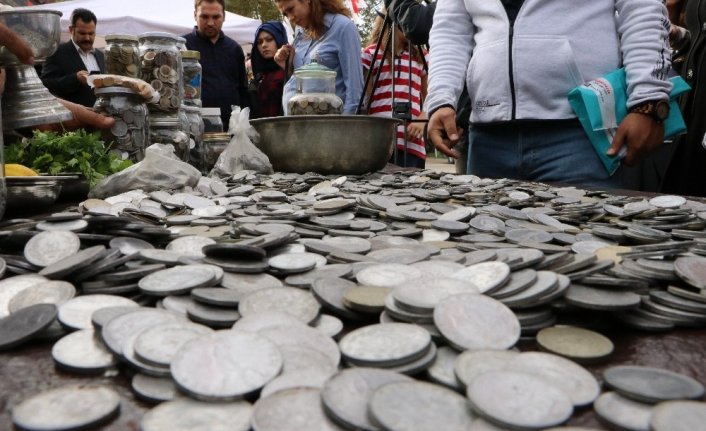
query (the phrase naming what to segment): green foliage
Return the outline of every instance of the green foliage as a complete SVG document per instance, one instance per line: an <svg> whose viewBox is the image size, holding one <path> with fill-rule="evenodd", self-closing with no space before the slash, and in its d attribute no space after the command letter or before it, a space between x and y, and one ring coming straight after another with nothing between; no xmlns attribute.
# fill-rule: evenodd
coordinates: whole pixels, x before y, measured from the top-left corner
<svg viewBox="0 0 706 431"><path fill-rule="evenodd" d="M38 172L54 175L61 173L76 172L81 172L92 187L104 177L120 171L132 165L131 161L121 159L119 155L109 152L109 147L105 146L101 138L100 132L88 133L84 130L80 129L74 132L68 132L61 134L54 132L46 132L35 130L32 137L8 146L5 150L6 162L22 164Z"/></svg>
<svg viewBox="0 0 706 431"><path fill-rule="evenodd" d="M277 8L274 0L226 0L226 10L244 16L261 20L263 22L271 20L281 20L282 17Z"/></svg>
<svg viewBox="0 0 706 431"><path fill-rule="evenodd" d="M375 19L377 15L376 10L382 10L384 6L382 0L366 0L365 4L361 0L360 6L358 28L360 35L363 48L365 48L372 32Z"/></svg>

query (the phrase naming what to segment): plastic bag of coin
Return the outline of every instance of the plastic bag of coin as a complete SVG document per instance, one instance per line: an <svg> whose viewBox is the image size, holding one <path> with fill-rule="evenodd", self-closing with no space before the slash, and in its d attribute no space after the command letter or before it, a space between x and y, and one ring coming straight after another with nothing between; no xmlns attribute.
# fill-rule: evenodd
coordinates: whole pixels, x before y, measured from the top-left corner
<svg viewBox="0 0 706 431"><path fill-rule="evenodd" d="M218 158L209 176L217 178L228 177L238 172L245 170L250 170L264 174L272 174L274 171L267 155L266 155L252 143L258 140L259 136L254 127L250 125L249 118L250 108L242 109L234 105L229 123L229 132L232 136L231 141Z"/></svg>

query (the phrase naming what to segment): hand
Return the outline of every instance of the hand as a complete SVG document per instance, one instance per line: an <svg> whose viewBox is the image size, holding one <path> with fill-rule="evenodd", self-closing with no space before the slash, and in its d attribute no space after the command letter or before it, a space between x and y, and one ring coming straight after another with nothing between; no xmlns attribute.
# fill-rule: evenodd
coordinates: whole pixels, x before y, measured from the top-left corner
<svg viewBox="0 0 706 431"><path fill-rule="evenodd" d="M434 112L430 118L427 128L429 138L435 147L445 155L457 159L460 157L460 153L452 148L459 141L462 129L457 128L455 118L456 114L453 108L447 107L443 107Z"/></svg>
<svg viewBox="0 0 706 431"><path fill-rule="evenodd" d="M421 139L423 138L425 122L410 122L407 126L406 133L407 131L407 139Z"/></svg>
<svg viewBox="0 0 706 431"><path fill-rule="evenodd" d="M653 151L663 143L664 139L664 125L655 121L654 119L646 115L638 113L630 113L625 118L620 125L616 133L611 146L606 153L611 157L619 153L624 145L627 149L626 154L623 161L626 165L631 166L640 161L644 156Z"/></svg>
<svg viewBox="0 0 706 431"><path fill-rule="evenodd" d="M286 70L287 62L289 58L293 51L291 45L285 44L276 51L274 58L275 61L281 68Z"/></svg>
<svg viewBox="0 0 706 431"><path fill-rule="evenodd" d="M67 122L38 126L37 129L44 130L52 130L56 131L69 130L73 130L87 126L99 129L110 129L115 123L115 119L95 112L88 108L62 99L56 99L73 114L73 119Z"/></svg>
<svg viewBox="0 0 706 431"><path fill-rule="evenodd" d="M89 72L85 70L81 70L76 73L76 76L79 82L80 82L87 85L87 79L89 75Z"/></svg>

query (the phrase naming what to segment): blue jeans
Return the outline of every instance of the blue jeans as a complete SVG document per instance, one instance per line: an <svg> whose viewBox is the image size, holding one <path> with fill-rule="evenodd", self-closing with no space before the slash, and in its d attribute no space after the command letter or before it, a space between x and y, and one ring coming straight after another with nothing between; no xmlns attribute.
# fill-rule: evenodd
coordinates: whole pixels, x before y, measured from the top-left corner
<svg viewBox="0 0 706 431"><path fill-rule="evenodd" d="M490 125L474 125L469 129L468 173L482 177L503 177L515 179L545 182L558 182L600 189L613 189L622 187L622 168L611 177L607 172L578 121L568 120L560 120Z"/></svg>

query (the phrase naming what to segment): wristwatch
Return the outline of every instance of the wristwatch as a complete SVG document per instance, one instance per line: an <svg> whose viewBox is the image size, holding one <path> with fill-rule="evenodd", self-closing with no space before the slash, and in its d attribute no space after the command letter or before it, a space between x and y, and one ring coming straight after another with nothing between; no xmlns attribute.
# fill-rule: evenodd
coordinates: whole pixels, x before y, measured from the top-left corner
<svg viewBox="0 0 706 431"><path fill-rule="evenodd" d="M629 113L638 113L650 116L659 123L663 122L669 115L670 111L670 106L668 101L664 100L658 100L654 101L649 101L636 105L629 109Z"/></svg>

